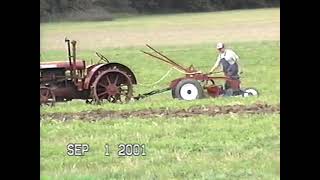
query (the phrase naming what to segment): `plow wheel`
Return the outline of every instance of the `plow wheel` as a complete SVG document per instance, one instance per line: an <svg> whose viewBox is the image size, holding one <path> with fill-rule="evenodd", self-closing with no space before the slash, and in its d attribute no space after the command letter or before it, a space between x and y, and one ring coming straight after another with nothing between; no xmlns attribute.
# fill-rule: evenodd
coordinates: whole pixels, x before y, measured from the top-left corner
<svg viewBox="0 0 320 180"><path fill-rule="evenodd" d="M56 101L55 95L54 94L50 88L44 87L40 87L40 105L46 105L53 106Z"/></svg>
<svg viewBox="0 0 320 180"><path fill-rule="evenodd" d="M183 100L191 100L200 99L204 97L204 94L203 89L201 85L197 80L191 79L184 79L180 81L174 89L172 89L173 92L171 93L175 96L172 97L177 98Z"/></svg>
<svg viewBox="0 0 320 180"><path fill-rule="evenodd" d="M259 94L258 90L257 90L254 88L246 88L245 90L244 88L243 97L254 96L259 96Z"/></svg>
<svg viewBox="0 0 320 180"><path fill-rule="evenodd" d="M130 77L124 72L117 69L110 69L102 72L98 75L94 82L92 86L92 95L95 102L99 103L105 101L107 101L113 103L125 103L129 102L133 95L133 91L132 84Z"/></svg>

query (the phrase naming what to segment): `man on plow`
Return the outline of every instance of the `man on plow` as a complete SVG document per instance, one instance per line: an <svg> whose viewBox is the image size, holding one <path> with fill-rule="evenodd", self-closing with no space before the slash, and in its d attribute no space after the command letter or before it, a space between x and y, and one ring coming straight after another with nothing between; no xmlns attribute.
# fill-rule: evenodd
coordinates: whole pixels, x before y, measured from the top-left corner
<svg viewBox="0 0 320 180"><path fill-rule="evenodd" d="M216 62L209 72L210 74L220 67L222 67L224 73L227 78L228 76L228 80L226 80L225 84L225 88L226 92L230 92L227 94L231 95L235 93L239 90L240 90L240 78L239 74L243 74L242 73L239 62L239 57L234 51L230 49L226 49L224 43L219 42L218 44L217 42L216 49L217 49L219 53Z"/></svg>

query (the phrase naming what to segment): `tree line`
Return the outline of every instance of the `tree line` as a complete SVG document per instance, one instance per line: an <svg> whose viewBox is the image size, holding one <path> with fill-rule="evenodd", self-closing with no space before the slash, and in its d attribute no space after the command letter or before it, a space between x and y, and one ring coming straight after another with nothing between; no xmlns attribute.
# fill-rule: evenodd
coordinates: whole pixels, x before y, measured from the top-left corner
<svg viewBox="0 0 320 180"><path fill-rule="evenodd" d="M70 20L112 20L113 18L112 14L117 13L128 13L133 14L137 13L141 14L156 13L189 12L197 12L216 11L238 9L261 8L272 7L276 7L280 6L280 0L40 0L40 21Z"/></svg>

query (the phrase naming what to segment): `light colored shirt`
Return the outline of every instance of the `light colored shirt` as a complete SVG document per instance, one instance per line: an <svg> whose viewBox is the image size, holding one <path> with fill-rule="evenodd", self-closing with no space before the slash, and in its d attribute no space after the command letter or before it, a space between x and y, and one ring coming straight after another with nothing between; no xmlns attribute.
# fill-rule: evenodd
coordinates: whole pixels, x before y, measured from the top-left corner
<svg viewBox="0 0 320 180"><path fill-rule="evenodd" d="M215 66L219 66L220 64L221 59L225 58L224 59L230 64L233 64L239 61L239 57L235 52L230 49L224 49L226 50L222 53L219 53Z"/></svg>

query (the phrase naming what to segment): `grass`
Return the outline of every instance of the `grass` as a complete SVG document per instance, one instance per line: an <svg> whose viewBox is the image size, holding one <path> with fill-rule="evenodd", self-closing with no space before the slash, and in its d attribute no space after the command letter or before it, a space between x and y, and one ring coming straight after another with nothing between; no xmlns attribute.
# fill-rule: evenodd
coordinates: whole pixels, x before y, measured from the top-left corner
<svg viewBox="0 0 320 180"><path fill-rule="evenodd" d="M135 17L121 18L111 21L89 22L82 22L44 23L40 24L41 32L41 51L54 50L61 50L65 49L64 38L68 37L79 41L79 50L94 50L103 47L128 47L141 46L147 43L159 45L187 45L198 44L199 42L206 43L211 43L216 41L233 42L272 40L279 40L280 36L280 12L279 8L273 8L269 9L247 10L224 11L222 12L198 13L187 13L164 15L152 15Z"/></svg>
<svg viewBox="0 0 320 180"><path fill-rule="evenodd" d="M193 118L151 119L144 119L134 118L126 121L121 119L92 123L80 121L63 123L52 121L45 121L40 123L41 131L41 149L46 149L41 152L41 176L45 179L121 179L130 177L130 179L269 179L279 179L279 160L280 148L279 143L280 129L279 115L241 115L230 115L211 117L201 116ZM126 157L119 157L117 153L119 143L134 143L145 144L146 156ZM66 147L67 143L89 143L90 151L84 157L70 157L66 155ZM104 156L104 146L107 142L110 146L110 156Z"/></svg>
<svg viewBox="0 0 320 180"><path fill-rule="evenodd" d="M72 32L92 30L107 29L122 29L120 30L133 29L156 28L160 28L164 26L170 26L168 27L179 26L184 26L188 27L199 26L216 26L220 25L233 24L235 23L240 24L245 22L249 22L253 23L256 22L275 21L279 21L279 19L274 19L275 16L279 16L279 8L271 8L267 9L241 10L224 11L216 12L194 13L167 14L153 15L132 16L120 17L113 21L109 21L93 22L89 21L75 22L66 22L46 23L42 23L41 26L46 32L62 32L64 33L69 30L72 30ZM221 21L221 19L228 19L228 21ZM209 18L211 23L207 23Z"/></svg>

